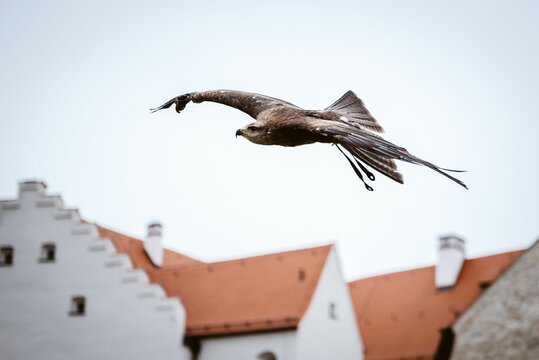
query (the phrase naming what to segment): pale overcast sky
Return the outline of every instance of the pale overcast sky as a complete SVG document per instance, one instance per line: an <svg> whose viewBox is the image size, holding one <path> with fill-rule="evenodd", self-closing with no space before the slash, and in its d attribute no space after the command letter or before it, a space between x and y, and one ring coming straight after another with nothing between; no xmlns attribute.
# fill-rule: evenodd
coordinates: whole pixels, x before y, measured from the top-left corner
<svg viewBox="0 0 539 360"><path fill-rule="evenodd" d="M210 261L336 242L346 279L435 263L437 237L453 233L465 238L469 257L530 246L539 234L538 146L539 40L539 4L535 1L265 1L26 1L1 1L0 6L0 167L0 197L15 198L17 181L32 178L45 179L52 193L61 193L67 206L78 207L86 219L143 238L147 222L154 219L164 222L166 244L202 260ZM468 169L459 177L469 185L469 192L427 168L399 163L406 184L401 185L379 175L368 193L336 149L328 145L312 145L296 148L262 147L233 136L236 130L252 120L246 114L214 103L190 104L180 116L171 110L150 114L148 109L185 92L224 88L252 91L284 99L306 108L325 108L349 89L354 90L386 130L385 137L427 160L446 167Z"/></svg>

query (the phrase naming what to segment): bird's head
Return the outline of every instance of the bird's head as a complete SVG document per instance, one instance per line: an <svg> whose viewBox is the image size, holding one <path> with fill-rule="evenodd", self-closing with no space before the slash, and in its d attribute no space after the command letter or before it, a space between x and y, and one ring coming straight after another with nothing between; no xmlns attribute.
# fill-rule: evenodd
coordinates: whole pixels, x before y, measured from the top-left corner
<svg viewBox="0 0 539 360"><path fill-rule="evenodd" d="M254 143L259 144L268 144L269 142L268 136L269 134L265 126L257 122L249 124L242 128L236 131L236 136L243 136L248 140Z"/></svg>

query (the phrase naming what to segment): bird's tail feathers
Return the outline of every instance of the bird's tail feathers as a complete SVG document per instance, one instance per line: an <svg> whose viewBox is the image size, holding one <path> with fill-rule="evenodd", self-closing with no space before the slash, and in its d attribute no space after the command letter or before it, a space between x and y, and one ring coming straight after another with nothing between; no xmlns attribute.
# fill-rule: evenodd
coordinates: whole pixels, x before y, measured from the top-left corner
<svg viewBox="0 0 539 360"><path fill-rule="evenodd" d="M382 127L370 113L365 106L362 100L356 96L356 95L353 91L349 90L335 102L325 109L325 111L330 111L335 113L338 119L353 126L360 128L382 133L385 131Z"/></svg>
<svg viewBox="0 0 539 360"><path fill-rule="evenodd" d="M369 132L358 130L351 130L349 126L348 128L336 128L326 129L325 132L332 135L338 135L339 144L351 154L356 162L362 162L399 183L403 183L403 177L397 170L395 159L419 165L426 166L448 178L467 189L467 184L447 173L448 172L464 172L461 170L456 170L443 168L422 159L411 154L404 148L396 145L376 135Z"/></svg>
<svg viewBox="0 0 539 360"><path fill-rule="evenodd" d="M426 166L448 178L467 189L468 189L467 185L460 180L448 174L446 171L453 172L464 172L461 170L445 169L411 154L406 149L393 144L388 141L364 132L365 133L356 136L352 135L352 138L356 138L354 142L358 145L360 145L365 142L365 136L376 144L368 151L362 151L368 155L378 155L377 159L381 158L387 160L396 159L415 164ZM395 172L401 179L400 181L389 175L388 176L394 180L402 183L402 177L403 176ZM371 166L377 162L365 161ZM359 150L366 147L362 146L358 146Z"/></svg>
<svg viewBox="0 0 539 360"><path fill-rule="evenodd" d="M407 159L402 159L402 160L416 164L422 165L426 166L448 178L465 188L468 189L466 184L460 180L449 174L446 172L454 172L461 173L466 171L464 170L456 170L443 168L429 162L421 159L408 153Z"/></svg>

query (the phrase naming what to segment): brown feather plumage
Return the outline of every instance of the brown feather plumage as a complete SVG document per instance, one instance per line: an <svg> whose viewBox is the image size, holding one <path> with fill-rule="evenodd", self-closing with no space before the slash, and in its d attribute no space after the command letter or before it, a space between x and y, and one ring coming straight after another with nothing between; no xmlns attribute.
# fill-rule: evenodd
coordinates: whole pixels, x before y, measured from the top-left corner
<svg viewBox="0 0 539 360"><path fill-rule="evenodd" d="M181 112L189 102L199 103L207 101L219 103L233 107L251 116L256 121L237 131L235 135L241 135L253 143L265 145L297 146L319 142L341 145L355 160L359 168L347 157L355 171L364 183L360 168L372 181L375 177L362 165L364 163L379 172L398 182L403 184L403 177L397 170L395 159L428 167L447 177L467 189L463 182L448 174L447 171L457 171L442 168L411 154L404 148L393 144L372 132L384 132L382 127L366 108L363 102L351 91L346 92L343 96L324 110L305 110L291 103L275 98L259 94L232 90L212 90L208 91L188 93L174 98L152 111L157 111L175 105L176 111Z"/></svg>

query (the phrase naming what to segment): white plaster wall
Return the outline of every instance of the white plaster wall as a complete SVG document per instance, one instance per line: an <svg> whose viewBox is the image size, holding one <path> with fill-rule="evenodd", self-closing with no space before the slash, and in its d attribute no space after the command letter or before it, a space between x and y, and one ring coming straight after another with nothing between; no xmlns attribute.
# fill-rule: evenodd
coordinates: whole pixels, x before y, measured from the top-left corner
<svg viewBox="0 0 539 360"><path fill-rule="evenodd" d="M270 351L274 353L278 360L287 360L296 359L296 330L264 333L232 336L204 339L201 343L201 347L200 360L256 360L258 355L266 351Z"/></svg>
<svg viewBox="0 0 539 360"><path fill-rule="evenodd" d="M47 197L29 185L23 187L18 201L0 203L0 245L12 245L14 249L14 264L10 267L0 267L0 359L7 359L173 359L189 359L189 352L182 346L185 312L178 300L168 299L160 287L149 284L144 272L132 269L127 256L115 254L112 242L98 239L97 229L92 224L79 224L77 212L63 210L60 197ZM68 316L72 295L82 295L86 297L86 315L78 317ZM47 242L56 243L56 261L52 263L39 263L41 244Z"/></svg>
<svg viewBox="0 0 539 360"><path fill-rule="evenodd" d="M348 287L342 275L335 247L333 247L330 253L311 302L298 328L298 349L297 359L322 360L331 359L348 360L363 360L363 346L356 321L355 313ZM329 312L330 303L335 303L335 319L330 317Z"/></svg>

